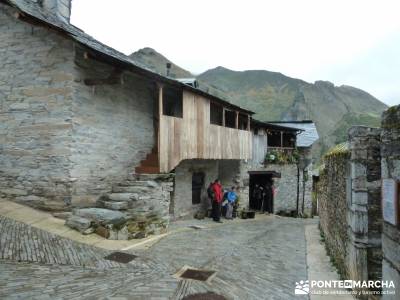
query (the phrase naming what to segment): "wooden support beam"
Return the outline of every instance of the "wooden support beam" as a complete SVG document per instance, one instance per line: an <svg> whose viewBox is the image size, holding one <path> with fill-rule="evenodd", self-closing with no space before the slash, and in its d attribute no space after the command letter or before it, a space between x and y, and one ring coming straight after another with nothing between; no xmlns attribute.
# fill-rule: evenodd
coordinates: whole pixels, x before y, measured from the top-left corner
<svg viewBox="0 0 400 300"><path fill-rule="evenodd" d="M84 84L88 86L105 85L110 85L123 84L123 76L122 71L118 70L115 70L106 78L84 79Z"/></svg>
<svg viewBox="0 0 400 300"><path fill-rule="evenodd" d="M247 130L250 131L251 130L250 125L251 119L250 115L248 115Z"/></svg>
<svg viewBox="0 0 400 300"><path fill-rule="evenodd" d="M281 133L281 149L283 146L283 131L279 132Z"/></svg>
<svg viewBox="0 0 400 300"><path fill-rule="evenodd" d="M236 111L235 126L236 129L239 129L239 113L240 112Z"/></svg>
<svg viewBox="0 0 400 300"><path fill-rule="evenodd" d="M226 113L225 107L223 107L223 111L222 126L226 127L225 126L226 122L225 115L225 111Z"/></svg>

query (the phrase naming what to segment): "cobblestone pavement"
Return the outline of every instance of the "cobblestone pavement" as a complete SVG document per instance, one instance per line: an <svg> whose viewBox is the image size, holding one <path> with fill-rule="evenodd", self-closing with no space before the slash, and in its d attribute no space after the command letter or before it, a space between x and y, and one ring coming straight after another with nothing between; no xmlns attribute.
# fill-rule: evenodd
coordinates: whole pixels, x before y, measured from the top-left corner
<svg viewBox="0 0 400 300"><path fill-rule="evenodd" d="M311 221L270 216L262 219L242 222L226 221L221 225L210 227L206 221L203 229L175 231L147 249L129 251L139 256L128 264L115 263L104 259L109 251L75 242L0 216L0 299L181 299L186 295L208 291L213 291L230 299L303 299L299 296L294 296L294 282L307 279L306 260L306 244L304 234L304 226ZM172 276L185 265L218 271L211 283L176 279Z"/></svg>

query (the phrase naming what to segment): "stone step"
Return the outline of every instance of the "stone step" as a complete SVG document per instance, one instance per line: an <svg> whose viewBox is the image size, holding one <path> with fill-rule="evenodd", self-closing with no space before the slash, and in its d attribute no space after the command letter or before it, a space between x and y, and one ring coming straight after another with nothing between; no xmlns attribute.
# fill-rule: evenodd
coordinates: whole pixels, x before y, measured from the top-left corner
<svg viewBox="0 0 400 300"><path fill-rule="evenodd" d="M140 181L154 180L157 181L173 181L175 174L173 173L168 173L148 174L144 173L142 174L133 173L129 175L128 180L135 181L137 180Z"/></svg>
<svg viewBox="0 0 400 300"><path fill-rule="evenodd" d="M121 210L126 210L130 208L130 202L126 201L116 202L118 201L103 201L104 208L114 210L120 211Z"/></svg>
<svg viewBox="0 0 400 300"><path fill-rule="evenodd" d="M122 193L113 193L107 194L104 200L106 201L121 202L126 201L134 201L138 199L138 194L136 193L124 193L120 192Z"/></svg>

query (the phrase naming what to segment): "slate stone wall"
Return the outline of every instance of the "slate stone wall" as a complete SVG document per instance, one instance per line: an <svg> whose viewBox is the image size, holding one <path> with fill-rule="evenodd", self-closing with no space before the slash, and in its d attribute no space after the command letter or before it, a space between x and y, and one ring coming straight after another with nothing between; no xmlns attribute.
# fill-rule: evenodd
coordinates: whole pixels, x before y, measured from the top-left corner
<svg viewBox="0 0 400 300"><path fill-rule="evenodd" d="M109 191L112 185L125 179L148 153L150 153L155 144L153 111L155 106L157 87L138 77L128 74L123 74L122 84L88 86L83 83L83 79L107 78L115 70L110 66L90 59L86 60L77 51L76 68L72 110L73 114L72 127L73 131L71 149L71 168L73 203L90 202L96 199L99 194Z"/></svg>
<svg viewBox="0 0 400 300"><path fill-rule="evenodd" d="M175 218L192 217L198 211L203 211L212 207L207 195L207 188L210 182L212 182L219 177L219 160L184 160L176 167L175 172L174 192L173 192L171 213ZM203 172L205 175L205 180L202 192L202 200L200 204L192 204L192 175L196 172Z"/></svg>
<svg viewBox="0 0 400 300"><path fill-rule="evenodd" d="M70 202L71 188L70 176L71 160L72 125L73 79L73 47L72 42L45 28L30 25L15 18L15 10L0 3L0 165L0 194L37 207L59 208Z"/></svg>
<svg viewBox="0 0 400 300"><path fill-rule="evenodd" d="M325 240L326 247L331 258L342 277L346 278L347 272L346 260L348 255L347 250L349 241L347 215L346 181L349 175L348 171L350 154L344 152L336 155L326 156L324 160L325 165L324 169L320 172L320 178L317 185L318 191L318 212L320 220L320 228Z"/></svg>
<svg viewBox="0 0 400 300"><path fill-rule="evenodd" d="M400 182L400 105L398 106L392 107L383 113L382 120L382 145L381 150L382 162L381 166L382 174L382 178L387 179L392 178ZM396 295L383 295L381 299L388 300L398 299L400 292L400 228L383 221L382 249L383 249L383 272L382 276L383 280L393 280L396 288Z"/></svg>
<svg viewBox="0 0 400 300"><path fill-rule="evenodd" d="M249 171L274 171L281 174L281 178L273 178L275 187L277 192L274 199L274 213L293 211L296 211L297 199L297 164L266 164L268 165L258 164L250 161L241 163L241 182L240 180L242 204L248 208L249 204L249 179L250 181ZM305 171L307 179L305 182L305 189L304 210L306 214L310 215L312 206L311 199L312 180L309 168ZM299 209L301 212L302 200L302 194L303 190L302 186L303 178L303 173L301 170L300 174L299 197Z"/></svg>
<svg viewBox="0 0 400 300"><path fill-rule="evenodd" d="M348 205L348 212L349 234L350 241L348 245L348 271L349 279L358 280L381 280L381 269L382 252L381 239L382 228L381 205L381 181L380 152L381 128L370 128L362 126L355 126L349 130L351 176L352 187Z"/></svg>
<svg viewBox="0 0 400 300"><path fill-rule="evenodd" d="M62 209L70 205L93 204L98 196L111 190L112 185L122 182L152 149L155 143L154 130L154 106L156 87L140 78L124 73L120 84L89 86L84 84L84 79L98 79L107 78L115 69L92 59L84 59L83 50L67 38L46 28L30 25L15 18L15 9L0 4L0 196L5 196L36 207L48 209Z"/></svg>

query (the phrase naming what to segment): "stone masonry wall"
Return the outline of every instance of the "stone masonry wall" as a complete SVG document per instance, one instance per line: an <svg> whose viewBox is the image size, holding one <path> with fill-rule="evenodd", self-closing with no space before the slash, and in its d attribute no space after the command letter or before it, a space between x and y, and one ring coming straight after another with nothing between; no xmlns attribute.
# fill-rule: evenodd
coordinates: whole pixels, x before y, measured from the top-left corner
<svg viewBox="0 0 400 300"><path fill-rule="evenodd" d="M155 143L153 117L156 87L151 85L142 79L128 74L123 74L123 84L88 86L84 85L83 80L87 78L106 78L113 70L111 66L92 60L85 60L78 54L76 60L76 82L74 86L73 116L72 166L71 175L74 182L72 188L73 204L84 202L92 202L101 194L110 190L111 186L125 179L153 148Z"/></svg>
<svg viewBox="0 0 400 300"><path fill-rule="evenodd" d="M281 178L273 178L275 187L277 192L274 198L274 213L277 213L281 211L296 211L297 191L297 164L270 164L266 165L256 164L251 161L241 163L241 184L240 182L241 189L241 199L243 199L242 204L246 203L246 207L248 208L249 202L249 171L274 171L281 174ZM309 175L306 184L306 193L304 207L305 213L310 214L312 205L311 200L311 187L312 189L311 175ZM299 201L299 210L301 210L302 200L302 189L303 173L300 171ZM309 172L308 168L306 172ZM245 199L247 199L245 203Z"/></svg>
<svg viewBox="0 0 400 300"><path fill-rule="evenodd" d="M381 280L381 265L382 255L381 236L382 228L381 205L381 183L380 150L380 141L381 129L377 128L370 128L362 126L354 126L349 131L349 136L351 156L350 160L351 170L351 197L349 194L348 213L349 234L348 253L348 271L349 279L358 280Z"/></svg>
<svg viewBox="0 0 400 300"><path fill-rule="evenodd" d="M187 216L192 217L196 211L207 209L211 207L211 203L208 199L206 190L210 182L212 182L219 177L219 160L184 160L175 168L175 178L174 191L172 199L172 213L175 218L181 218ZM205 180L202 195L202 200L201 204L192 205L192 174L195 172L204 172L205 176Z"/></svg>
<svg viewBox="0 0 400 300"><path fill-rule="evenodd" d="M347 272L346 260L347 258L347 245L349 241L348 233L347 214L346 179L348 176L349 153L344 152L325 157L325 168L320 173L320 178L317 185L318 191L318 212L320 220L320 228L323 234L328 251L335 265L338 269L342 277L346 278Z"/></svg>
<svg viewBox="0 0 400 300"><path fill-rule="evenodd" d="M382 120L382 130L381 143L382 141L381 152L382 160L381 164L382 178L387 179L391 178L400 181L400 105L392 107L383 113ZM391 295L387 294L382 296L382 300L393 300L398 299L400 292L400 228L383 221L382 250L383 248L382 273L382 280L393 280L395 287L395 295ZM398 203L400 203L400 199L398 199Z"/></svg>
<svg viewBox="0 0 400 300"><path fill-rule="evenodd" d="M73 84L73 43L58 34L45 28L30 25L15 18L15 10L0 3L0 163L0 194L34 206L50 208L60 208L70 201L70 145L72 141L72 114Z"/></svg>

